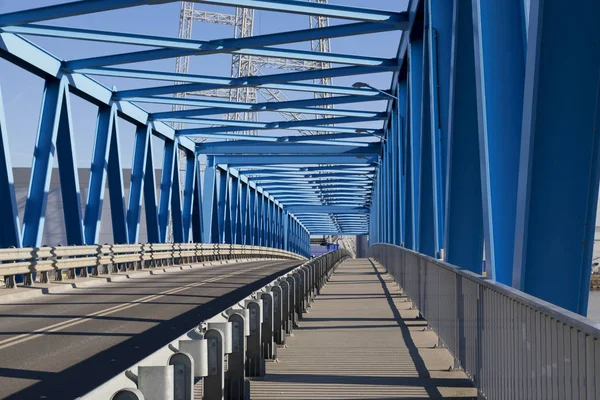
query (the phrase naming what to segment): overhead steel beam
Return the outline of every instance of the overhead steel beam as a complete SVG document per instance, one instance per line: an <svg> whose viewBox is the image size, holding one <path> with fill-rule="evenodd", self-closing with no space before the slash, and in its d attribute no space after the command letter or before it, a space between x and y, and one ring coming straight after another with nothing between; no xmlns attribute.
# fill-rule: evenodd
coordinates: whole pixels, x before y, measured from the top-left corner
<svg viewBox="0 0 600 400"><path fill-rule="evenodd" d="M198 3L233 6L308 15L322 15L328 17L354 20L375 22L383 24L402 24L407 26L408 16L404 13L368 9L335 5L324 3L311 3L295 0L271 0L267 1L253 0L197 0ZM11 25L20 25L33 22L44 21L137 6L171 3L177 0L82 0L72 2L20 11L4 14L0 19L0 26Z"/></svg>
<svg viewBox="0 0 600 400"><path fill-rule="evenodd" d="M84 68L140 62L194 55L204 55L228 53L246 48L259 48L290 43L302 42L327 38L344 37L390 31L400 29L400 26L369 23L356 23L352 24L339 25L271 34L251 36L242 38L228 39L219 39L196 45L194 50L177 48L157 49L101 56L67 61L64 68L71 69ZM146 37L148 42L152 37ZM375 68L381 69L381 65ZM396 67L391 67L393 71ZM96 37L100 37L99 33Z"/></svg>
<svg viewBox="0 0 600 400"><path fill-rule="evenodd" d="M159 121L149 122L147 112L129 101L118 100L114 98L112 90L82 74L65 72L61 68L61 60L42 50L37 46L26 40L16 35L7 33L0 33L0 56L21 67L45 79L49 77L59 78L66 77L72 90L77 94L96 105L109 105L116 103L119 115L136 124L148 124L156 134L166 139L173 140L175 136L175 132L173 128ZM186 138L180 138L180 145L193 152L194 143Z"/></svg>
<svg viewBox="0 0 600 400"><path fill-rule="evenodd" d="M362 166L365 165L376 165L379 157L355 155L314 155L310 156L294 155L272 155L267 157L261 156L241 156L237 155L221 156L215 156L216 164L226 164L235 167L241 166L264 165L275 165L282 164L286 165L295 164L300 165L323 164L341 164Z"/></svg>
<svg viewBox="0 0 600 400"><path fill-rule="evenodd" d="M77 69L76 72L89 75L106 76L147 80L170 81L214 85L224 88L257 87L268 89L286 90L315 93L326 93L344 95L363 95L368 96L380 94L378 90L366 88L357 88L342 86L313 84L307 83L278 83L254 85L251 77L236 78L205 75L186 74L171 72L155 71L123 68L101 67L96 68L87 68ZM221 104L213 104L205 105L205 103L231 103L212 99L188 99L199 102L196 104L185 104L206 107L219 107ZM179 100L171 97L157 98L164 101L169 100ZM141 101L151 102L152 98L144 98L136 101ZM240 105L246 103L240 103L230 102L234 105ZM331 112L335 110L320 110L323 112Z"/></svg>
<svg viewBox="0 0 600 400"><path fill-rule="evenodd" d="M182 52L176 56L195 55L205 55L217 53L228 53L264 57L270 57L320 62L327 63L370 66L379 67L385 70L393 70L397 68L397 59L390 59L342 54L318 52L290 49L268 48L243 48L232 46L228 47L223 44L216 46L216 41L204 41L127 33L105 31L41 25L22 25L20 26L6 26L0 29L5 32L19 34L48 37L73 39L91 41L154 47L177 50ZM174 56L171 51L161 50L166 59ZM242 39L234 39L220 40L217 42L227 42L247 39ZM252 39L265 36L252 36ZM312 29L311 33L316 30Z"/></svg>
<svg viewBox="0 0 600 400"><path fill-rule="evenodd" d="M358 214L361 213L368 213L369 209L365 207L357 207L335 206L298 206L294 207L286 207L287 211L294 214L309 213L315 213L315 212L332 214L339 213L343 214L352 213Z"/></svg>
<svg viewBox="0 0 600 400"><path fill-rule="evenodd" d="M233 78L231 84L204 84L200 83L180 84L176 84L156 87L117 91L114 95L120 99L131 97L155 96L159 95L208 90L223 88L228 88L236 85L247 86L258 86L268 84L286 83L295 81L318 80L318 79L360 75L377 73L382 72L380 69L368 66L346 66L315 70L275 74L240 78ZM380 100L390 100L390 97L383 95ZM373 92L372 96L377 96Z"/></svg>
<svg viewBox="0 0 600 400"><path fill-rule="evenodd" d="M379 154L381 150L380 145L375 143L364 146L328 146L299 143L278 143L254 145L249 145L245 143L241 143L231 142L233 145L223 145L221 142L214 146L210 143L205 143L197 145L196 151L200 154L219 155L232 155L236 154L243 155L262 154L266 155L271 154L296 154L301 155L324 154L336 154L340 153L345 154L368 155L375 156Z"/></svg>

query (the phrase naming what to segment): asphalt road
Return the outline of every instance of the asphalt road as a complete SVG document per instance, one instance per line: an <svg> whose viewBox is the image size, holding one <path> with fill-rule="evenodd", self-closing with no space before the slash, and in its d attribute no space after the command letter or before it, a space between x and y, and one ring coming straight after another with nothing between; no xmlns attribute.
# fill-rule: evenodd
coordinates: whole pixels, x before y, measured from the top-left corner
<svg viewBox="0 0 600 400"><path fill-rule="evenodd" d="M115 282L93 288L75 289L67 294L48 294L29 300L0 306L0 399L73 399L82 395L189 330L202 321L245 297L271 280L274 276L299 264L297 261L261 261L200 268L130 279L125 282Z"/></svg>

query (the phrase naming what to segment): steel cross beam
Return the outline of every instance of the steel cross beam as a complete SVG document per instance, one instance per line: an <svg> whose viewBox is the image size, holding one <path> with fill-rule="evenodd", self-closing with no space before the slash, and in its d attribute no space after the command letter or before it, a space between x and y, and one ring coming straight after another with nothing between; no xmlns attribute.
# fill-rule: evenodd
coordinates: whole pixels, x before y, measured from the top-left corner
<svg viewBox="0 0 600 400"><path fill-rule="evenodd" d="M369 21L384 24L408 24L408 19L407 13L400 13L334 5L323 3L311 3L294 0L271 0L267 1L253 0L197 0L200 3L241 7L310 15L321 15L329 17L363 21ZM0 26L13 25L22 25L28 23L55 19L144 5L150 5L170 3L177 0L83 0L9 13L0 16Z"/></svg>
<svg viewBox="0 0 600 400"><path fill-rule="evenodd" d="M84 73L88 75L106 76L137 79L144 80L167 81L171 81L210 85L211 89L222 88L229 88L254 87L268 89L297 91L315 93L324 93L344 95L365 95L367 96L381 94L378 90L331 85L300 83L268 83L258 84L254 83L254 78L263 78L260 76L237 78L205 75L187 74L168 72L122 68L104 67L96 68L83 68L75 70L79 73ZM180 100L184 101L183 105L212 106L220 106L218 105L190 104L185 103L186 100L204 102L230 103L236 105L245 103L240 103L207 99L193 99L165 97L166 98L144 98L142 97L140 101L146 100L148 102L153 99L159 99L164 101L171 100ZM321 110L324 111L334 111L332 110Z"/></svg>
<svg viewBox="0 0 600 400"><path fill-rule="evenodd" d="M317 80L324 78L330 78L371 74L381 72L379 69L369 66L344 66L317 70L284 73L238 78L232 78L229 84L218 83L212 84L195 83L183 84L177 84L146 88L117 91L115 96L120 99L131 97L155 96L159 95L208 90L223 88L253 86L258 86L269 84L289 83L295 81ZM382 100L390 100L390 96L382 95L377 91L363 91L362 93L375 96L379 94ZM324 85L320 85L323 90L318 90L319 85L315 85L314 90L327 93L327 89L335 90L335 86L333 88ZM87 69L82 69L82 71L87 71Z"/></svg>

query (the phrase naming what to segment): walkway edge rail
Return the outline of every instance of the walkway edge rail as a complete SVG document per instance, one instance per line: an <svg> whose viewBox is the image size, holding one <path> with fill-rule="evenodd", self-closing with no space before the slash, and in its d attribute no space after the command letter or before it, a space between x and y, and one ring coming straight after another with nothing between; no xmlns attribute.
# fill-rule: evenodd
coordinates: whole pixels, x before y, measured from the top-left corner
<svg viewBox="0 0 600 400"><path fill-rule="evenodd" d="M474 382L481 397L488 399L520 398L535 399L600 399L600 325L579 315L504 285L438 260L395 245L375 244L370 247L370 255L385 267L439 337L442 344L448 348L457 362Z"/></svg>
<svg viewBox="0 0 600 400"><path fill-rule="evenodd" d="M203 399L249 399L249 384L246 378L265 376L265 359L276 359L277 345L285 345L285 336L290 334L340 263L351 256L346 249L340 249L309 260L275 279L225 310L204 321L150 355L76 400L144 400L150 398L159 398L163 400L186 400L193 399L194 382L203 382ZM175 358L183 360L180 364Z"/></svg>
<svg viewBox="0 0 600 400"><path fill-rule="evenodd" d="M62 271L67 271L67 279L114 273L123 271L170 266L179 264L221 260L238 260L247 258L305 260L303 256L285 250L256 246L225 244L206 244L196 243L166 244L162 243L154 244L146 244L63 246L52 247L0 249L0 277L3 277L6 288L16 288L16 276L24 275L23 284L29 286L34 284L34 274L40 273L39 283L49 283L49 273L54 272L54 280L59 281L63 279Z"/></svg>

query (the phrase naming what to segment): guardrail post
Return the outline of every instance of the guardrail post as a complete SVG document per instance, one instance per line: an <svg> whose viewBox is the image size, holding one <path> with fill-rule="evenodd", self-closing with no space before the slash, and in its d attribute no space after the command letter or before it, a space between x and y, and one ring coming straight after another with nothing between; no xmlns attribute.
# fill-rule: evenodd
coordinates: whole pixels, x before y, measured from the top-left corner
<svg viewBox="0 0 600 400"><path fill-rule="evenodd" d="M263 358L269 360L276 359L277 351L274 341L274 334L273 336L274 327L273 292L266 292L261 294L263 318L261 339L262 337L262 350Z"/></svg>
<svg viewBox="0 0 600 400"><path fill-rule="evenodd" d="M110 400L145 400L144 396L140 390L133 388L126 388L118 391L111 396Z"/></svg>
<svg viewBox="0 0 600 400"><path fill-rule="evenodd" d="M295 280L295 311L297 315L297 321L299 321L302 317L303 312L304 308L304 296L303 292L304 282L302 275L299 271L292 273Z"/></svg>
<svg viewBox="0 0 600 400"><path fill-rule="evenodd" d="M193 373L194 371L194 378L203 378L208 376L208 341L205 339L196 339L192 340L179 340L179 352L188 354L192 357L194 364Z"/></svg>
<svg viewBox="0 0 600 400"><path fill-rule="evenodd" d="M282 327L283 331L281 337L281 342L278 344L285 344L285 334L289 335L292 334L292 319L290 301L291 292L290 287L290 283L285 279L281 279L279 282L279 286L281 289L281 299L282 321Z"/></svg>
<svg viewBox="0 0 600 400"><path fill-rule="evenodd" d="M271 289L273 297L273 339L276 344L283 345L285 341L285 336L283 332L284 326L283 306L282 289L279 283L276 283Z"/></svg>
<svg viewBox="0 0 600 400"><path fill-rule="evenodd" d="M290 275L287 279L289 286L289 306L290 328L290 334L293 328L298 326L298 316L296 310L298 309L296 304L298 300L297 293L297 289L298 283L297 279L294 275Z"/></svg>
<svg viewBox="0 0 600 400"><path fill-rule="evenodd" d="M145 400L174 400L174 368L171 364L170 366L142 366L138 367L138 388L143 394Z"/></svg>
<svg viewBox="0 0 600 400"><path fill-rule="evenodd" d="M173 366L174 382L174 400L193 400L194 386L194 360L191 355L183 352L179 352L172 355L169 359L169 365Z"/></svg>
<svg viewBox="0 0 600 400"><path fill-rule="evenodd" d="M247 352L246 375L250 377L264 376L265 369L264 360L262 356L261 345L262 306L262 300L246 300L246 307L249 311L250 333L247 339Z"/></svg>
<svg viewBox="0 0 600 400"><path fill-rule="evenodd" d="M228 400L243 400L249 398L249 385L246 384L245 376L246 364L246 337L249 333L249 328L246 327L247 315L249 315L248 310L244 309L238 310L230 310L229 320L232 324L232 352L228 357L228 371L227 375L226 396Z"/></svg>
<svg viewBox="0 0 600 400"><path fill-rule="evenodd" d="M204 383L203 398L206 400L224 399L224 343L224 337L223 332L217 329L208 329L204 336L208 343L208 376L204 378Z"/></svg>

